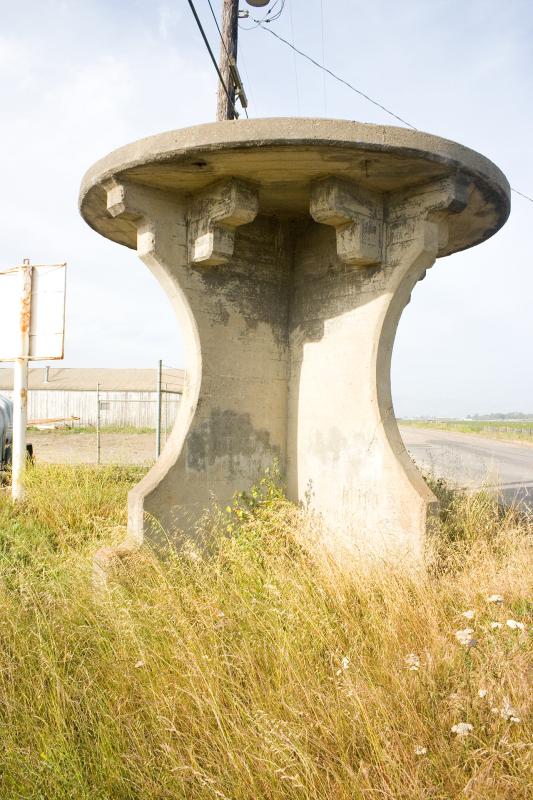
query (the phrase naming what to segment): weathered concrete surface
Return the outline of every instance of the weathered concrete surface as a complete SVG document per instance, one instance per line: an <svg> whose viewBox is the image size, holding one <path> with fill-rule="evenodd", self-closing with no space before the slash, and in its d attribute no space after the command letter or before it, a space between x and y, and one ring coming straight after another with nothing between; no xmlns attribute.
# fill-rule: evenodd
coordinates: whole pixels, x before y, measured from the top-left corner
<svg viewBox="0 0 533 800"><path fill-rule="evenodd" d="M212 496L225 505L236 490L248 488L275 458L286 472L289 496L306 504L319 525L324 546L343 564L360 555L421 560L427 512L434 499L406 454L395 422L390 391L390 360L397 322L414 286L438 257L477 244L499 229L509 214L509 187L502 173L484 157L454 143L414 131L340 121L279 119L215 123L146 139L114 152L87 172L81 191L81 212L89 224L101 233L136 250L168 292L186 339L188 381L175 428L158 463L130 496L129 544L139 544L145 531L192 531Z"/></svg>

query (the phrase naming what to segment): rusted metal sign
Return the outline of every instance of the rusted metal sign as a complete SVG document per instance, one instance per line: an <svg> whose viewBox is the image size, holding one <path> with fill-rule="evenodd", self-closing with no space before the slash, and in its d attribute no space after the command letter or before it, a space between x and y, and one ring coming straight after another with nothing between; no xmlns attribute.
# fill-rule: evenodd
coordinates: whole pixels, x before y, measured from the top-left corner
<svg viewBox="0 0 533 800"><path fill-rule="evenodd" d="M28 358L32 360L49 360L62 359L64 354L66 263L55 265L31 265L30 269L25 265L0 272L0 315L2 322L0 333L0 361L14 361L19 358Z"/></svg>
<svg viewBox="0 0 533 800"><path fill-rule="evenodd" d="M26 437L28 394L28 365L30 360L63 358L64 340L66 264L50 265L31 265L27 258L22 265L0 273L0 306L2 323L0 330L0 361L14 361L12 475L12 498L20 501L24 496L23 474L26 461Z"/></svg>

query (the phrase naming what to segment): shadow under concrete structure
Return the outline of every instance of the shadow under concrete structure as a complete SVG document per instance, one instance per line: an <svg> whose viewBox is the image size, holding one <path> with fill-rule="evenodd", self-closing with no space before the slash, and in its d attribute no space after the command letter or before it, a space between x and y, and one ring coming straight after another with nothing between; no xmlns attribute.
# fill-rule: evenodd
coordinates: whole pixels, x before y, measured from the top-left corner
<svg viewBox="0 0 533 800"><path fill-rule="evenodd" d="M130 495L127 547L138 546L145 534L156 539L159 525L169 536L181 532L194 537L197 521L213 496L224 506L236 491L248 489L276 459L286 476L289 499L304 503L320 531L319 541L339 563L348 565L360 556L421 561L427 516L435 500L406 452L395 421L390 390L390 360L397 324L414 286L438 258L475 245L493 235L504 223L510 210L508 182L496 166L478 153L449 141L413 130L335 120L283 118L219 122L161 134L122 147L93 166L82 181L80 211L90 226L106 237L134 249L166 290L187 342L186 384L175 427L158 462Z"/></svg>

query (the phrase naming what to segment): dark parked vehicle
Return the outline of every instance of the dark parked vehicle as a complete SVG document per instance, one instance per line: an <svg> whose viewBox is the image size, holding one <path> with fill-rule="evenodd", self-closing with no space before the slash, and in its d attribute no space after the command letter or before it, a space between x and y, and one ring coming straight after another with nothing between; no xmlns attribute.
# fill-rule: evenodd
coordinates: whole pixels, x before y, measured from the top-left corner
<svg viewBox="0 0 533 800"><path fill-rule="evenodd" d="M12 432L13 406L12 401L0 394L0 470L4 470L7 465L11 463L12 443Z"/></svg>

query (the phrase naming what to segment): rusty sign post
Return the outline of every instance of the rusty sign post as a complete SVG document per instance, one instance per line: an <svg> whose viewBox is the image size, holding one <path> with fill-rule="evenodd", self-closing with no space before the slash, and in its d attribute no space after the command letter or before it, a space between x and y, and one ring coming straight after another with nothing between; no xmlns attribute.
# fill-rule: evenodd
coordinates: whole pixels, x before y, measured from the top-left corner
<svg viewBox="0 0 533 800"><path fill-rule="evenodd" d="M29 259L24 259L23 265L0 272L0 285L3 303L2 320L2 336L0 340L0 361L12 361L14 365L12 472L12 498L18 500L24 496L23 475L26 458L26 438L28 391L28 364L30 360L54 360L63 358L64 334L66 264L52 265L31 265Z"/></svg>
<svg viewBox="0 0 533 800"><path fill-rule="evenodd" d="M26 455L26 438L27 416L28 364L30 352L30 325L32 278L32 268L28 259L24 259L23 265L20 269L22 284L20 307L20 356L14 361L13 426L12 469L12 499L21 499L24 493L22 478Z"/></svg>

